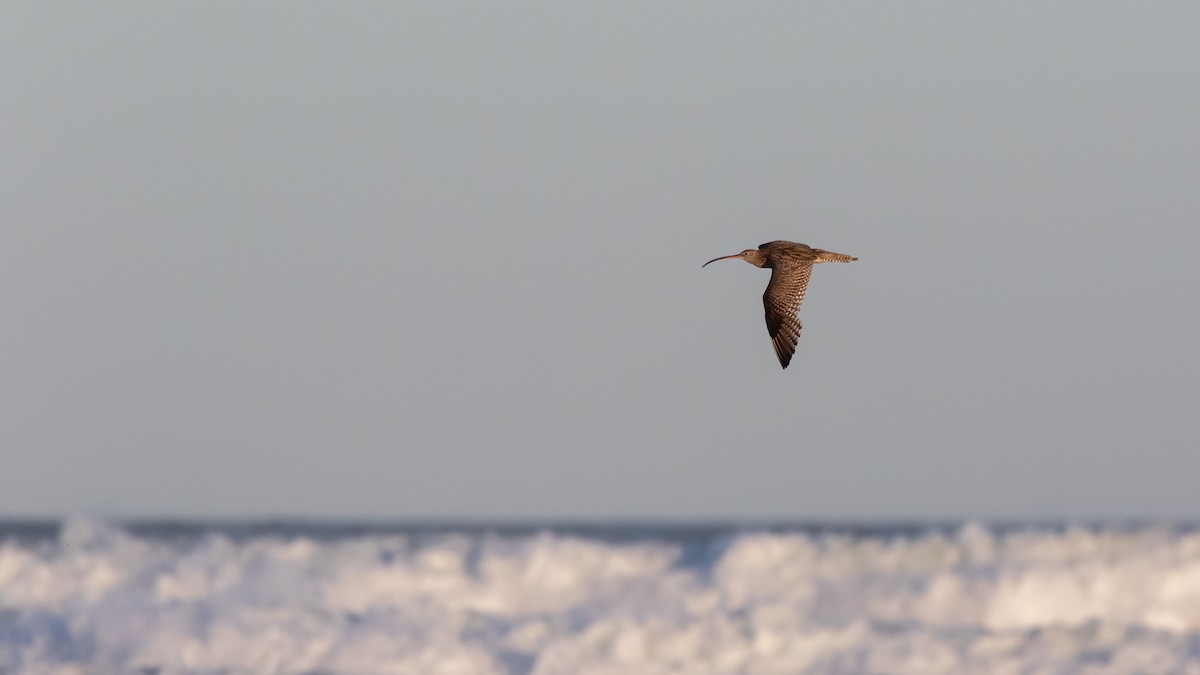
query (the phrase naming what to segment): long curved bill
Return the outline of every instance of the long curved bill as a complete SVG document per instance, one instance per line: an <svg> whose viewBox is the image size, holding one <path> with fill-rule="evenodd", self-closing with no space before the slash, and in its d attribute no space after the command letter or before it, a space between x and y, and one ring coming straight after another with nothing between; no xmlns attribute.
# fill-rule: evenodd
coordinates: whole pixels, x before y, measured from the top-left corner
<svg viewBox="0 0 1200 675"><path fill-rule="evenodd" d="M736 254L719 257L709 261L702 266L702 268L713 262L724 259L734 258L738 258L742 254L738 253L740 254Z"/></svg>

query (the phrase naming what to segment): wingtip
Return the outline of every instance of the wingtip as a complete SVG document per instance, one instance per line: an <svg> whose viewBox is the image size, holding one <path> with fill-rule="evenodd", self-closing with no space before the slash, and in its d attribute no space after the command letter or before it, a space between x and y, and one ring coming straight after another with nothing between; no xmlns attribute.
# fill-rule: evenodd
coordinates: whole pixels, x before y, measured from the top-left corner
<svg viewBox="0 0 1200 675"><path fill-rule="evenodd" d="M777 356L780 363L782 369L787 369L792 359L792 353L785 351L777 351Z"/></svg>

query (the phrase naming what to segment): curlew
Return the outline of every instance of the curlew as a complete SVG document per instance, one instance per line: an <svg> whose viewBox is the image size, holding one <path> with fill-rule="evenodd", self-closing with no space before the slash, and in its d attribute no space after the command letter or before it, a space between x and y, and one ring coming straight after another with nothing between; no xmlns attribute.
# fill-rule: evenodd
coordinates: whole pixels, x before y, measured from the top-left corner
<svg viewBox="0 0 1200 675"><path fill-rule="evenodd" d="M758 267L772 269L772 275L763 296L766 324L778 358L783 368L787 368L794 353L801 329L798 312L815 263L856 261L856 257L809 247L803 244L785 241L774 241L760 245L757 249L748 249L733 255L719 257L705 263L702 267L718 260L734 258L740 258Z"/></svg>

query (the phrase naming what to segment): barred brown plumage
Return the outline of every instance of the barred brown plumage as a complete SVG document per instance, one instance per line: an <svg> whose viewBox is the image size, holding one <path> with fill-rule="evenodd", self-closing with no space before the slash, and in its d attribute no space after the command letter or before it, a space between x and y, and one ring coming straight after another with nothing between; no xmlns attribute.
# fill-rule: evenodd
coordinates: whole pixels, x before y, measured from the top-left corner
<svg viewBox="0 0 1200 675"><path fill-rule="evenodd" d="M705 263L702 267L718 260L734 258L740 258L758 267L772 269L772 276L763 296L766 324L777 356L783 368L787 368L795 351L802 325L798 317L798 311L804 297L814 264L825 262L850 262L858 259L849 255L812 248L806 245L787 241L773 241L761 245L756 249L748 249L737 254L716 258Z"/></svg>

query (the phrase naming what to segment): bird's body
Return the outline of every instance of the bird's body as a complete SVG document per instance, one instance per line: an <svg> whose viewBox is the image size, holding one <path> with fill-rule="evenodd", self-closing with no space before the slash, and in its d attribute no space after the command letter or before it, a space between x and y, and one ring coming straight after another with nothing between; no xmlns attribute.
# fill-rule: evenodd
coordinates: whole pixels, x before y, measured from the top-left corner
<svg viewBox="0 0 1200 675"><path fill-rule="evenodd" d="M850 262L858 259L852 256L813 248L803 244L785 241L772 241L734 255L720 257L708 262L704 266L719 259L740 258L758 267L772 269L771 279L763 296L766 322L777 356L783 368L787 368L794 353L801 329L798 311L806 290L814 264L825 262Z"/></svg>

